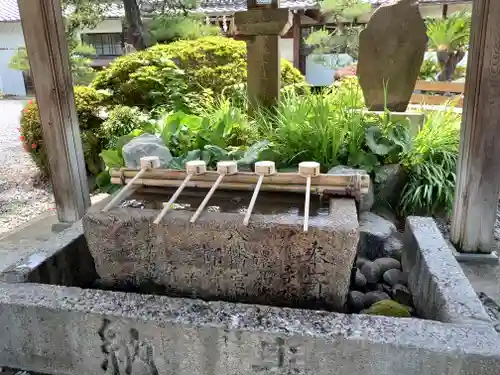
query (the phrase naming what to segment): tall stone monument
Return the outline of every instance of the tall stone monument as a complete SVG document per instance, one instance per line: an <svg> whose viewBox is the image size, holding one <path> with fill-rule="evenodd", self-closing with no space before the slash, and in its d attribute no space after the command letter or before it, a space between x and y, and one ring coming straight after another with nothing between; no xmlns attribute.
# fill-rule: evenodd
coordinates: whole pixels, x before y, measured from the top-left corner
<svg viewBox="0 0 500 375"><path fill-rule="evenodd" d="M359 50L359 59L357 72L364 95L366 105L371 110L383 110L385 105L390 111L405 112L414 89L423 60L427 45L426 27L420 13L416 0L401 0L394 3L381 6L375 11L364 30L360 33Z"/></svg>

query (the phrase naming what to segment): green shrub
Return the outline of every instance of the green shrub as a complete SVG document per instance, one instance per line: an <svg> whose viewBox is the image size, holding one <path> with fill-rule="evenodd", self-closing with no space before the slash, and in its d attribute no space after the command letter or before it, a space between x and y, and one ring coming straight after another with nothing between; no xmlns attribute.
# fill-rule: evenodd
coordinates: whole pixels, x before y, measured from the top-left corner
<svg viewBox="0 0 500 375"><path fill-rule="evenodd" d="M219 27L211 24L205 24L203 15L199 14L192 14L188 15L180 14L167 14L155 17L155 18L149 22L148 28L153 39L158 43L170 43L178 40L197 39L203 36L212 35L220 35L221 31Z"/></svg>
<svg viewBox="0 0 500 375"><path fill-rule="evenodd" d="M120 137L128 134L137 129L143 129L152 126L152 121L150 117L142 112L138 107L131 107L118 105L112 108L106 119L102 124L100 130L100 135L103 139L105 148L111 148L115 147L117 141Z"/></svg>
<svg viewBox="0 0 500 375"><path fill-rule="evenodd" d="M281 59L281 83L284 88L289 85L298 84L306 84L305 78L300 72L299 70L293 67L292 63L285 59Z"/></svg>
<svg viewBox="0 0 500 375"><path fill-rule="evenodd" d="M137 106L148 110L160 105L171 110L184 109L188 100L187 77L168 57L163 51L154 52L149 49L118 58L96 76L93 82L93 87L97 89L109 90L111 104L130 106Z"/></svg>
<svg viewBox="0 0 500 375"><path fill-rule="evenodd" d="M426 120L422 128L413 140L411 149L403 157L402 163L408 175L408 181L402 191L399 210L403 215L416 214L444 214L449 213L452 207L456 175L456 164L458 158L461 114L455 113L451 105L446 111L429 111L426 115Z"/></svg>
<svg viewBox="0 0 500 375"><path fill-rule="evenodd" d="M105 92L96 90L90 87L84 86L74 86L74 94L75 104L81 129L97 130L101 126L103 119L102 120L103 112L102 114L103 106L110 96Z"/></svg>
<svg viewBox="0 0 500 375"><path fill-rule="evenodd" d="M246 50L244 42L239 42L229 38L223 37L205 37L195 40L182 40L166 45L158 45L154 46L149 50L153 53L165 53L183 70L189 79L190 90L198 91L201 87L213 89L214 93L219 93L226 86L244 82L246 75Z"/></svg>
<svg viewBox="0 0 500 375"><path fill-rule="evenodd" d="M165 51L168 55L180 68L184 70L187 76L191 78L190 85L195 90L201 87L207 87L211 89L216 93L220 93L224 87L246 82L247 71L246 56L246 43L229 38L212 36L200 38L196 40L182 40L166 45L157 45L152 47L150 51ZM283 86L291 84L304 82L304 77L286 60L282 59L281 64L281 77Z"/></svg>
<svg viewBox="0 0 500 375"><path fill-rule="evenodd" d="M426 58L423 62L420 69L419 76L418 78L422 80L431 81L435 81L440 71L439 64L431 58Z"/></svg>
<svg viewBox="0 0 500 375"><path fill-rule="evenodd" d="M158 105L164 105L169 106L173 109L191 112L198 106L203 104L210 93L220 94L225 87L246 82L246 43L223 37L204 37L196 40L182 40L166 45L156 45L145 51L138 52L118 58L106 69L99 73L92 83L94 88L111 90L113 103L130 106L137 106L150 109ZM305 83L304 78L288 61L282 60L282 85Z"/></svg>
<svg viewBox="0 0 500 375"><path fill-rule="evenodd" d="M87 87L78 86L74 87L76 109L79 121L82 142L86 166L88 171L93 174L98 174L101 169L101 162L98 155L102 149L102 141L99 135L99 131L102 121L101 117L102 103L107 99L107 95L103 93ZM42 177L47 177L49 173L48 161L45 146L42 135L42 130L37 103L31 100L24 109L21 118L21 139L25 149L30 155L41 172Z"/></svg>

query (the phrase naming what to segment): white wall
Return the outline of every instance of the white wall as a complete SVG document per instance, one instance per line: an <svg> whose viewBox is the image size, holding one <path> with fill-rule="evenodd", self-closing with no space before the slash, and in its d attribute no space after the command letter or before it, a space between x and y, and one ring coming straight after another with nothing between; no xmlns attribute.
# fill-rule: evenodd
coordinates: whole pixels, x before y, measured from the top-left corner
<svg viewBox="0 0 500 375"><path fill-rule="evenodd" d="M0 89L4 94L20 96L26 96L23 75L21 71L13 70L8 68L9 63L11 58L16 52L19 47L24 47L24 38L21 25L19 22L14 22L10 23L0 23Z"/></svg>
<svg viewBox="0 0 500 375"><path fill-rule="evenodd" d="M96 28L90 29L83 29L81 33L85 34L96 33L121 33L122 31L122 23L121 19L109 19L101 22Z"/></svg>
<svg viewBox="0 0 500 375"><path fill-rule="evenodd" d="M443 6L441 5L421 5L419 9L421 14L423 18L442 18ZM449 15L456 12L466 10L472 11L472 4L448 4L448 10L447 14Z"/></svg>
<svg viewBox="0 0 500 375"><path fill-rule="evenodd" d="M293 39L291 38L281 38L280 41L280 51L281 57L293 63L294 54L293 47Z"/></svg>

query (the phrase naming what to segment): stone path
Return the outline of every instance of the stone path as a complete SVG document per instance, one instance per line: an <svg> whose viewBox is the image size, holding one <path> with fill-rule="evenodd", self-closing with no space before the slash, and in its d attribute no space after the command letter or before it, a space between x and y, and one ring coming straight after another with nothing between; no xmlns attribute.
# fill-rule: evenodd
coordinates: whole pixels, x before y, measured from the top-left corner
<svg viewBox="0 0 500 375"><path fill-rule="evenodd" d="M2 115L0 119L0 235L7 233L18 226L36 217L42 213L54 209L54 203L53 196L47 184L39 184L36 178L37 174L37 169L30 157L23 149L19 132L21 111L25 104L23 100L0 100L0 111Z"/></svg>

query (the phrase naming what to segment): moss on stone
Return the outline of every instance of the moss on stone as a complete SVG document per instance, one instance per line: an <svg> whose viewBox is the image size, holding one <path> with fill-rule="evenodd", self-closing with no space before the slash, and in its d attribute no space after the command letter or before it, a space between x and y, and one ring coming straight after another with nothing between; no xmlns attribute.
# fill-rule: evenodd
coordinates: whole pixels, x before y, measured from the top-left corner
<svg viewBox="0 0 500 375"><path fill-rule="evenodd" d="M392 300L383 300L373 304L370 308L363 311L364 314L373 315L379 315L393 317L411 317L408 307L401 304Z"/></svg>

